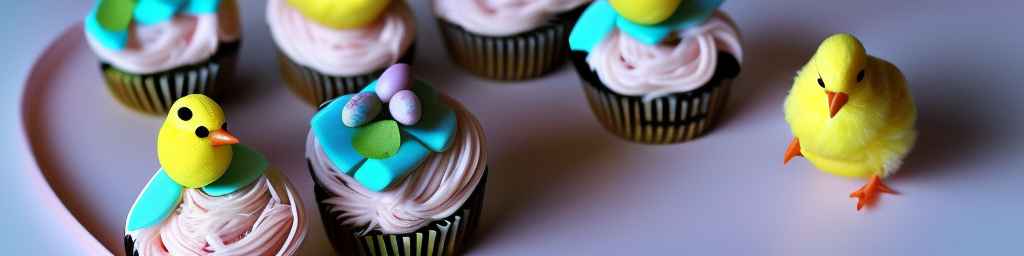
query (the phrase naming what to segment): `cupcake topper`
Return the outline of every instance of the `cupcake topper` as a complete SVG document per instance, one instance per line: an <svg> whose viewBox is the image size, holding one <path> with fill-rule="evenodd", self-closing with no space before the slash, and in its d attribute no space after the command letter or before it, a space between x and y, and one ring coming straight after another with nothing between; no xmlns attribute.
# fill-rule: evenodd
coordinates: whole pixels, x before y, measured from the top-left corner
<svg viewBox="0 0 1024 256"><path fill-rule="evenodd" d="M337 29L350 29L365 26L375 21L384 12L391 2L391 0L288 0L287 2L306 17L315 21L325 26Z"/></svg>
<svg viewBox="0 0 1024 256"><path fill-rule="evenodd" d="M661 42L673 31L690 28L704 23L724 1L722 0L628 0L598 0L593 3L584 12L571 33L569 38L571 50L585 51L589 52L609 34L616 28L645 44L653 45Z"/></svg>
<svg viewBox="0 0 1024 256"><path fill-rule="evenodd" d="M387 69L378 80L372 83L358 93L343 96L329 102L314 116L311 124L313 132L319 140L328 158L345 174L352 175L364 186L373 191L382 191L420 164L432 152L443 152L450 146L456 127L455 112L440 100L435 91L427 84L409 79L409 67L405 64L395 64ZM388 111L383 111L385 104Z"/></svg>
<svg viewBox="0 0 1024 256"><path fill-rule="evenodd" d="M215 13L218 9L221 0L99 0L85 20L85 30L97 40L102 46L116 50L123 50L128 42L128 31L133 21L143 25L154 24L171 20L178 13L200 14Z"/></svg>
<svg viewBox="0 0 1024 256"><path fill-rule="evenodd" d="M154 176L143 190L129 214L126 229L131 231L151 226L160 223L176 208L184 188L201 188L209 195L220 196L232 193L258 179L268 165L264 157L251 149L237 144L239 140L227 132L223 112L219 105L211 99L201 94L195 94L180 98L174 103L158 135L157 146L158 159L162 167Z"/></svg>

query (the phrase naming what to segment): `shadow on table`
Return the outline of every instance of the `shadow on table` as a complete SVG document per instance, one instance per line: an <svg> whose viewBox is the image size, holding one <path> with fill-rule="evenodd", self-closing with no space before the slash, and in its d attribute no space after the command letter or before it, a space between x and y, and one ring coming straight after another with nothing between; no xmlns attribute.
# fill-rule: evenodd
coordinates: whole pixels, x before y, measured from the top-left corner
<svg viewBox="0 0 1024 256"><path fill-rule="evenodd" d="M985 73L995 71L973 70L967 67L959 71L945 72L926 72L927 76L908 77L912 94L915 99L918 112L917 128L918 132L917 142L905 161L899 173L893 176L894 179L916 179L951 175L955 172L962 174L972 173L976 175L978 170L963 169L972 161L981 159L990 154L998 140L1012 139L1020 134L998 129L1007 126L991 118L1001 113L991 113L982 110L1005 108L992 100L991 93L977 90L971 84L984 83L983 78L977 80L971 78L986 77ZM918 70L951 70L934 67L914 67ZM942 63L925 61L925 63Z"/></svg>
<svg viewBox="0 0 1024 256"><path fill-rule="evenodd" d="M575 117L559 117L555 115L582 115L582 112L563 112L553 113L536 121L536 115L514 112L499 120L505 124L498 124L502 131L488 130L515 136L490 136L499 141L489 141L490 148L489 153L490 176L481 225L476 232L476 242L469 245L468 250L515 225L534 222L526 219L530 212L541 210L555 212L571 211L574 204L558 202L572 202L572 191L599 191L603 189L580 187L611 183L619 176L628 174L605 168L594 168L614 159L617 144L625 143L603 129L591 115ZM501 149L494 150L494 145L504 145ZM534 120L524 119L534 115ZM573 182L583 180L587 182Z"/></svg>

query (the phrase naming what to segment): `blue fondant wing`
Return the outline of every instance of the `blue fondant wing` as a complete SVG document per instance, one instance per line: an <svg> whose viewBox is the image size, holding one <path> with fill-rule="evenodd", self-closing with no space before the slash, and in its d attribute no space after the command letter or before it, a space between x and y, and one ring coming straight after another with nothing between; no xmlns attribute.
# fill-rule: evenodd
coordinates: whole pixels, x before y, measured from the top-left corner
<svg viewBox="0 0 1024 256"><path fill-rule="evenodd" d="M170 20L184 4L185 0L140 0L136 6L134 13L134 20L142 24L153 24Z"/></svg>
<svg viewBox="0 0 1024 256"><path fill-rule="evenodd" d="M397 180L418 166L429 154L429 150L420 143L412 140L403 140L403 141L396 155L385 159L369 159L363 164L355 175L355 179L367 188L373 191L382 191L388 187Z"/></svg>
<svg viewBox="0 0 1024 256"><path fill-rule="evenodd" d="M457 128L457 120L455 111L449 106L441 100L436 91L430 86L418 81L413 85L413 90L417 96L421 99L422 109L422 115L420 121L411 126L402 126L404 132L413 137L430 149L435 152L443 152L451 145Z"/></svg>
<svg viewBox="0 0 1024 256"><path fill-rule="evenodd" d="M187 4L184 6L183 11L187 13L194 14L201 14L214 13L218 10L221 0L189 0Z"/></svg>
<svg viewBox="0 0 1024 256"><path fill-rule="evenodd" d="M315 114L311 122L311 129L319 141L326 155L342 172L350 175L355 171L355 167L366 159L355 150L352 145L352 139L356 130L345 126L341 121L341 112L345 104L352 98L351 94L337 98Z"/></svg>
<svg viewBox="0 0 1024 256"><path fill-rule="evenodd" d="M599 43L614 29L618 15L609 3L605 0L598 0L586 9L570 34L569 41L571 50L584 51L589 52Z"/></svg>
<svg viewBox="0 0 1024 256"><path fill-rule="evenodd" d="M264 156L258 152L240 144L235 144L233 147L233 156L230 165L224 174L217 180L203 188L204 192L212 196L223 196L234 192L252 183L262 176L264 172L268 167L268 162Z"/></svg>
<svg viewBox="0 0 1024 256"><path fill-rule="evenodd" d="M139 196L129 213L126 225L126 231L132 231L149 227L160 223L176 209L179 203L183 189L183 187L171 180L164 170L160 169L151 179Z"/></svg>

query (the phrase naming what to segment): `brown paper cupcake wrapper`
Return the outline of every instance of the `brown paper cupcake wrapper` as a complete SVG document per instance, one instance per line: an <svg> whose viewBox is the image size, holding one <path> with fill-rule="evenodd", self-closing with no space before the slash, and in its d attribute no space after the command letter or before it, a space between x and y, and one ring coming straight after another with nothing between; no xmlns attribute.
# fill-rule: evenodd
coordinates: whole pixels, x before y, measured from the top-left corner
<svg viewBox="0 0 1024 256"><path fill-rule="evenodd" d="M718 57L720 61L712 78L707 84L691 91L671 94L645 102L640 96L627 96L613 92L601 82L597 75L586 62L586 52L572 52L572 59L583 82L583 89L590 106L598 120L605 128L621 138L636 142L650 144L669 144L683 142L699 137L711 129L715 124L727 102L732 81L739 73L739 63L732 55L720 52Z"/></svg>
<svg viewBox="0 0 1024 256"><path fill-rule="evenodd" d="M524 80L539 77L556 69L567 57L568 50L568 37L576 21L584 10L585 6L554 18L551 24L526 32L515 35L503 37L495 37L478 35L468 31L460 26L441 19L438 21L446 47L452 60L475 75L496 80Z"/></svg>
<svg viewBox="0 0 1024 256"><path fill-rule="evenodd" d="M218 51L205 62L181 67L166 71L148 74L137 74L124 71L104 62L99 64L108 89L115 98L124 105L132 109L145 113L159 115L165 114L176 99L191 94L203 94L216 97L221 84L227 84L235 67L240 46L240 41L228 43L221 43L218 47Z"/></svg>
<svg viewBox="0 0 1024 256"><path fill-rule="evenodd" d="M377 79L386 69L386 67L368 74L349 76L333 76L322 73L310 67L304 66L292 60L278 50L278 63L282 74L289 88L306 102L313 106L317 106L326 101L344 95L358 92L370 83ZM403 56L398 61L398 63L412 64L415 54L415 43L413 43Z"/></svg>
<svg viewBox="0 0 1024 256"><path fill-rule="evenodd" d="M482 179L464 205L452 215L440 220L431 223L413 233L401 234L384 234L379 231L372 231L366 234L362 234L366 228L345 226L341 224L343 220L338 219L339 213L333 213L328 210L328 205L320 203L330 196L313 173L313 169L307 158L307 162L314 182L314 191L323 224L329 240L338 255L386 256L433 255L457 255L461 253L468 241L472 239L472 234L478 225L483 203L483 198L487 177L486 169Z"/></svg>

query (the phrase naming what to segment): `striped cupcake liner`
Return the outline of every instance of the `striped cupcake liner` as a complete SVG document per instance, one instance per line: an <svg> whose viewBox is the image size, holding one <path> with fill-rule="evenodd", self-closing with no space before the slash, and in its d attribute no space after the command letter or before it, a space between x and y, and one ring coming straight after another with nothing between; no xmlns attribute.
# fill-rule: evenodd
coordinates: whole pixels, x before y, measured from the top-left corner
<svg viewBox="0 0 1024 256"><path fill-rule="evenodd" d="M312 106L317 106L326 101L340 96L357 92L379 77L387 68L383 68L368 74L351 76L333 76L322 73L312 68L297 63L286 56L283 52L278 51L278 62L280 70L290 90ZM399 60L398 63L412 64L415 54L415 42Z"/></svg>
<svg viewBox="0 0 1024 256"><path fill-rule="evenodd" d="M464 29L460 26L438 18L445 45L451 58L459 65L478 76L496 80L524 80L539 77L556 69L568 56L568 37L576 21L582 12L583 7L559 16L548 25L527 32L505 37L495 37L478 35Z"/></svg>
<svg viewBox="0 0 1024 256"><path fill-rule="evenodd" d="M590 106L599 122L608 130L619 137L636 142L650 144L668 144L684 142L698 137L711 130L721 114L728 100L732 79L738 75L740 67L736 59L728 53L720 52L718 57L720 61L712 78L707 84L691 91L672 94L645 102L640 96L627 96L613 92L600 81L597 75L586 62L586 54L581 52L573 52L573 61L584 84L583 89Z"/></svg>
<svg viewBox="0 0 1024 256"><path fill-rule="evenodd" d="M472 237L473 232L479 224L479 219L483 203L483 198L487 176L486 170L480 182L464 205L452 215L443 219L433 222L415 232L403 234L384 234L379 231L372 231L366 234L361 234L366 228L352 227L341 225L343 221L338 219L341 214L336 212L330 212L326 204L318 203L331 197L313 173L311 163L307 160L314 183L315 198L318 204L322 221L329 240L338 255L385 256L440 255L457 255L461 253L467 243Z"/></svg>
<svg viewBox="0 0 1024 256"><path fill-rule="evenodd" d="M181 67L162 72L147 74L137 74L124 71L102 61L99 65L109 91L120 102L131 109L148 114L161 115L166 113L175 100L190 94L202 94L213 96L217 94L219 85L228 83L235 66L241 42L221 43L218 51L205 62Z"/></svg>

